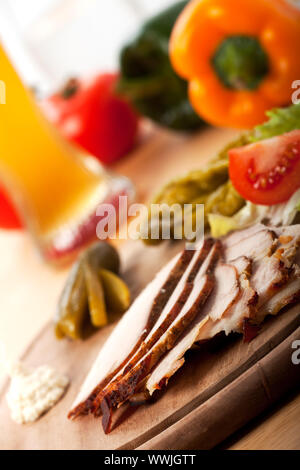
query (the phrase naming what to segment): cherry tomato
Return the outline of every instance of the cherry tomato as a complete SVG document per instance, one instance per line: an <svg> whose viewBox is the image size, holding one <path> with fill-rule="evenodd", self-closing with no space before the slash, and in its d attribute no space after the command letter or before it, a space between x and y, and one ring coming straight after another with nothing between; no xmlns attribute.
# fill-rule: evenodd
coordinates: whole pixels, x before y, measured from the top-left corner
<svg viewBox="0 0 300 470"><path fill-rule="evenodd" d="M138 127L138 116L128 101L116 93L115 89L118 78L118 74L105 74L88 81L70 80L64 89L41 103L42 108L48 117L60 130L67 139L78 144L104 163L109 164L119 159L131 150L134 145Z"/></svg>
<svg viewBox="0 0 300 470"><path fill-rule="evenodd" d="M265 140L239 148L233 149L229 151L229 157L230 161L229 170L231 180L235 188L245 199L254 203L268 206L286 202L300 186L300 130L296 130L277 137Z"/></svg>
<svg viewBox="0 0 300 470"><path fill-rule="evenodd" d="M18 229L22 228L22 223L15 209L6 193L4 189L0 187L0 228L9 229Z"/></svg>

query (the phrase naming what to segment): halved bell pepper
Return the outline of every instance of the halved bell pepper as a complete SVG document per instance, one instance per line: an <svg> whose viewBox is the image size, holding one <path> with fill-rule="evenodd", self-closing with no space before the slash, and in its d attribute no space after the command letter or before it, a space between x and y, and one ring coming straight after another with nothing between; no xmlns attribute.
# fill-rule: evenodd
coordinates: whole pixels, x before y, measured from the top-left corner
<svg viewBox="0 0 300 470"><path fill-rule="evenodd" d="M212 124L240 128L249 128L266 120L265 112L269 109L290 103L292 94L292 82L300 77L300 56L299 52L300 36L300 10L283 0L195 0L190 2L178 19L172 34L170 44L170 55L175 71L189 82L189 95L191 103L200 116Z"/></svg>

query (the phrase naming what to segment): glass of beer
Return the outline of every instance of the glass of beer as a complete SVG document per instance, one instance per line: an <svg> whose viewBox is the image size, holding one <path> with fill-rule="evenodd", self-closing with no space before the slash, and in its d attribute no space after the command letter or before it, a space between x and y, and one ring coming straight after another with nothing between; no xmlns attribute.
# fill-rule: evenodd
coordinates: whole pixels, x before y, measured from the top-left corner
<svg viewBox="0 0 300 470"><path fill-rule="evenodd" d="M48 261L57 262L66 261L85 245L96 238L96 226L99 220L96 214L97 207L103 203L113 204L117 212L119 196L133 197L133 187L128 179L108 173L96 159L65 141L43 116L29 90L25 88L3 48L0 43L0 89L1 95L0 114L0 177L26 226L36 242L41 253Z"/></svg>

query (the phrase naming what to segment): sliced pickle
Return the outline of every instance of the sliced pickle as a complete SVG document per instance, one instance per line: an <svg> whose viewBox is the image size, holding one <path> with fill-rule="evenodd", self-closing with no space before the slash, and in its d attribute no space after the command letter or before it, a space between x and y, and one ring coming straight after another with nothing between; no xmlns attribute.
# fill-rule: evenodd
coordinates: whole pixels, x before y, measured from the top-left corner
<svg viewBox="0 0 300 470"><path fill-rule="evenodd" d="M122 279L121 279L113 273L105 269L100 269L100 276L105 295L105 299L107 308L110 312L120 314L125 312L129 308L130 304L130 292L127 286Z"/></svg>
<svg viewBox="0 0 300 470"><path fill-rule="evenodd" d="M142 224L142 234L141 238L146 245L158 245L162 240L161 231L161 222L159 222L159 234L158 239L152 239L151 234L151 222L156 215L157 218L157 208L153 212L151 208L153 204L165 204L169 206L176 204L182 207L186 204L193 204L191 215L194 224L196 213L196 204L205 204L205 228L208 228L208 214L215 213L225 216L231 216L238 212L245 202L234 189L229 179L229 166L228 151L233 148L239 147L249 143L249 134L244 134L227 146L218 154L216 158L200 169L191 171L184 175L175 179L164 185L152 200L149 207L149 217ZM176 228L172 219L164 222L170 226L171 238L175 238ZM186 234L188 239L191 234Z"/></svg>
<svg viewBox="0 0 300 470"><path fill-rule="evenodd" d="M92 325L98 328L105 326L108 322L108 320L105 302L104 291L102 286L102 282L99 275L98 271L85 259L84 267L88 301L90 317Z"/></svg>
<svg viewBox="0 0 300 470"><path fill-rule="evenodd" d="M104 242L97 242L95 243L83 253L83 257L88 260L91 265L97 270L101 268L111 271L117 274L120 268L120 261L118 253L114 247L108 243L103 241Z"/></svg>
<svg viewBox="0 0 300 470"><path fill-rule="evenodd" d="M212 162L202 169L198 170L194 170L179 178L173 180L164 186L158 194L152 199L152 204L156 204L167 203L168 205L189 203L193 200L200 197L205 196L211 193L228 180L228 159L223 159Z"/></svg>
<svg viewBox="0 0 300 470"><path fill-rule="evenodd" d="M120 260L117 252L112 246L105 242L98 242L93 245L83 253L78 260L73 266L59 301L55 321L55 334L58 339L68 337L74 340L79 339L84 339L97 328L107 325L108 321L107 309L112 313L121 314L129 307L130 301L130 293L125 283L117 276L120 266Z"/></svg>
<svg viewBox="0 0 300 470"><path fill-rule="evenodd" d="M85 281L83 262L80 258L73 266L59 301L55 321L55 331L57 338L61 339L66 336L72 339L81 339L83 336L84 323L88 312L88 302L87 291Z"/></svg>

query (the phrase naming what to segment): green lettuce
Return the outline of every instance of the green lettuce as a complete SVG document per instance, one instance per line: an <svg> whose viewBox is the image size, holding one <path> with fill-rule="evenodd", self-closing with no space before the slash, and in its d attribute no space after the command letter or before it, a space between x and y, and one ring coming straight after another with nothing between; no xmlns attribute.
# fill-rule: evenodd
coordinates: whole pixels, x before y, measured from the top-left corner
<svg viewBox="0 0 300 470"><path fill-rule="evenodd" d="M269 120L263 124L256 127L254 129L249 135L249 142L254 142L266 139L280 135L300 128L300 104L296 104L290 106L286 108L276 108L267 112L267 116L269 117Z"/></svg>
<svg viewBox="0 0 300 470"><path fill-rule="evenodd" d="M208 218L212 236L217 238L218 237L223 236L232 231L245 228L258 223L266 223L275 226L281 226L290 225L294 223L300 211L300 189L293 194L293 196L286 203L270 206L256 205L248 201L245 206L232 217L228 217L218 214L209 214Z"/></svg>

